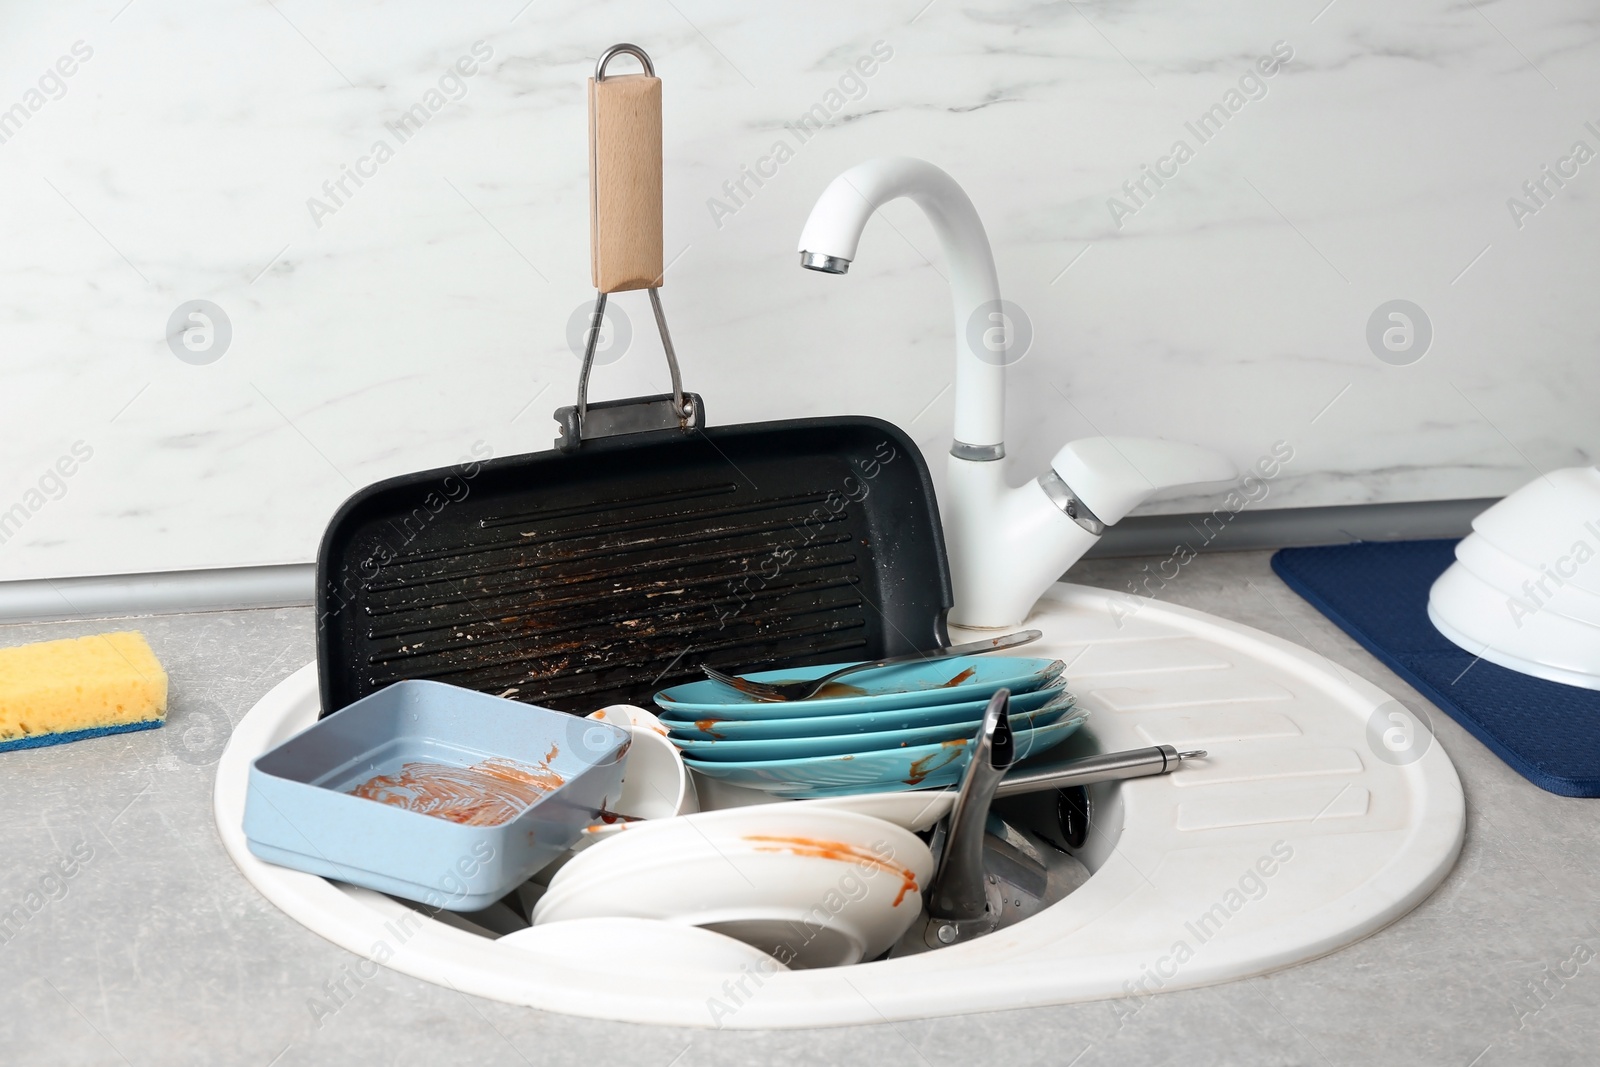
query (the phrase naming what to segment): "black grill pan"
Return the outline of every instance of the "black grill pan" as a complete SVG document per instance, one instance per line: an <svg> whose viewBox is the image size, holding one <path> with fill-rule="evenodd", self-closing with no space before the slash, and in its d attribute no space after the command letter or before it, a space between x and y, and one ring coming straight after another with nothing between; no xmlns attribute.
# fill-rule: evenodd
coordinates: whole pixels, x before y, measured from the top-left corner
<svg viewBox="0 0 1600 1067"><path fill-rule="evenodd" d="M438 680L580 714L614 703L644 704L664 686L700 677L700 663L740 670L875 658L947 644L945 618L953 599L936 503L921 452L897 426L869 417L835 417L703 429L698 396L588 405L584 427L614 425L617 436L586 438L568 408L562 449L394 478L361 490L341 507L324 536L318 559L318 653L323 716L400 679ZM695 425L628 433L628 419L671 402L676 412L695 411Z"/></svg>

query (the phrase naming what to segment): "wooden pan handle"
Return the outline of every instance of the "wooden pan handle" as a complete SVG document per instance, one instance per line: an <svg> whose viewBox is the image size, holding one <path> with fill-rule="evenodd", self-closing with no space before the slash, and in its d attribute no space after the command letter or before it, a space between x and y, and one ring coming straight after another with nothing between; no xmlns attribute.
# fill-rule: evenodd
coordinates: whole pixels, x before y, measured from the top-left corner
<svg viewBox="0 0 1600 1067"><path fill-rule="evenodd" d="M663 278L663 195L661 79L642 74L591 78L588 83L590 167L591 255L593 285L601 294L661 286Z"/></svg>

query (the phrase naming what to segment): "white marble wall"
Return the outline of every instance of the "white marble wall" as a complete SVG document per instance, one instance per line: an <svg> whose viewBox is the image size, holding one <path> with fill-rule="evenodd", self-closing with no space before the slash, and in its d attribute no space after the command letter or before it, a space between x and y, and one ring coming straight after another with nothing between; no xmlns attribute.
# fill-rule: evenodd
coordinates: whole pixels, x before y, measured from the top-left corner
<svg viewBox="0 0 1600 1067"><path fill-rule="evenodd" d="M553 410L576 386L565 324L588 290L584 80L603 45L629 39L650 49L665 80L668 308L688 384L705 395L713 423L862 411L905 425L941 467L951 413L948 292L931 228L906 201L870 225L848 278L800 271L794 244L810 204L833 174L874 153L918 154L942 165L967 187L990 229L1005 293L1031 316L1035 347L1012 371L1008 418L1014 479L1034 476L1065 439L1097 433L1159 435L1211 444L1247 464L1283 439L1295 455L1262 507L1488 496L1600 453L1600 307L1594 298L1600 237L1600 161L1570 162L1575 141L1600 151L1600 15L1585 1L1368 4L1353 0L1031 3L828 0L763 6L706 0L510 0L492 4L13 0L0 8L0 494L0 579L307 561L330 512L356 485L465 456L477 441L500 455L549 447ZM1426 357L1403 367L1379 361L1364 340L1369 314L1395 297L1421 305L1435 333ZM599 396L662 390L666 380L641 294L620 298L636 329L632 349L596 377ZM231 321L230 347L207 366L180 361L165 341L169 315L191 299L214 301ZM795 153L731 215L707 203L781 139ZM828 94L875 42L889 52L856 96ZM1145 164L1177 172L1140 204L1119 191ZM1576 172L1537 205L1518 188L1547 164ZM818 102L838 113L803 145L783 128ZM1184 125L1217 103L1238 107L1204 144ZM387 127L417 102L438 110L404 143ZM1268 79L1241 81L1276 44L1293 56ZM358 165L368 176L334 200L322 187ZM1162 164L1180 138L1193 158Z"/></svg>

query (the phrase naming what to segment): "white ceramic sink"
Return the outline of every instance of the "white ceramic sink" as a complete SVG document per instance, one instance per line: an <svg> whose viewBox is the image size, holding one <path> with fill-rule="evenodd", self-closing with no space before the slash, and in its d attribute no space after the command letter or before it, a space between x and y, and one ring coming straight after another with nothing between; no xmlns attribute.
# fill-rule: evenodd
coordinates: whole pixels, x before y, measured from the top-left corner
<svg viewBox="0 0 1600 1067"><path fill-rule="evenodd" d="M419 978L495 1000L580 1015L665 1025L782 1028L853 1024L1126 996L1210 984L1284 967L1342 948L1402 916L1426 897L1450 869L1463 841L1464 803L1456 772L1440 746L1386 693L1296 645L1211 616L1107 591L1063 584L1048 590L1027 623L1046 634L1028 653L1066 658L1071 687L1093 714L1074 748L1112 750L1162 743L1210 750L1210 759L1167 776L1094 787L1093 830L1079 857L1095 873L1076 891L1033 918L980 939L925 954L844 968L760 974L725 952L686 957L659 946L576 949L575 939L528 930L506 944L438 922L383 896L264 863L248 853L241 826L249 762L315 720L317 707L314 665L291 676L244 716L219 764L214 805L223 842L245 876L284 912L346 949Z"/></svg>

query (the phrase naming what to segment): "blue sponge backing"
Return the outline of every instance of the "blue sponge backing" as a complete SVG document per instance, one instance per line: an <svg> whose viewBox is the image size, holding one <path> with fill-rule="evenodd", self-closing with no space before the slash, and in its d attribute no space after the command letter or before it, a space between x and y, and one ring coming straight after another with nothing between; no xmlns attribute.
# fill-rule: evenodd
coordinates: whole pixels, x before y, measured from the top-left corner
<svg viewBox="0 0 1600 1067"><path fill-rule="evenodd" d="M156 728L163 725L163 719L152 719L137 722L72 731L46 733L0 742L0 752L20 749L35 748L67 743L90 738Z"/></svg>

